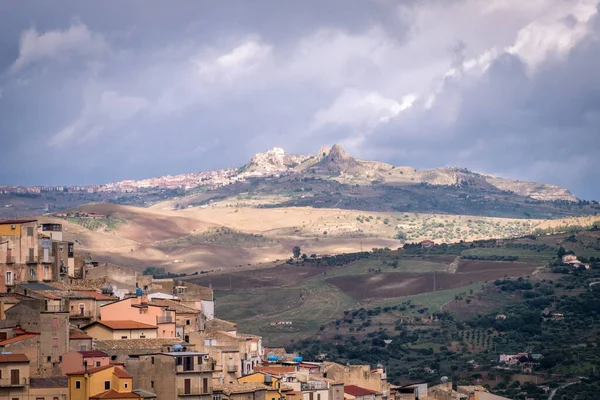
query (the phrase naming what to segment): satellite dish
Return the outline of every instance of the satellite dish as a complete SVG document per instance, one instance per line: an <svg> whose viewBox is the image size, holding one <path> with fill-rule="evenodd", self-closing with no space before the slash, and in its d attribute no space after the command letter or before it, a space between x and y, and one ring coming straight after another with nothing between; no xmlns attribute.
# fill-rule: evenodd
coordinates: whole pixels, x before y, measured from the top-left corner
<svg viewBox="0 0 600 400"><path fill-rule="evenodd" d="M442 378L441 376L441 381L442 383L446 383L448 381L448 377L447 376L443 376Z"/></svg>

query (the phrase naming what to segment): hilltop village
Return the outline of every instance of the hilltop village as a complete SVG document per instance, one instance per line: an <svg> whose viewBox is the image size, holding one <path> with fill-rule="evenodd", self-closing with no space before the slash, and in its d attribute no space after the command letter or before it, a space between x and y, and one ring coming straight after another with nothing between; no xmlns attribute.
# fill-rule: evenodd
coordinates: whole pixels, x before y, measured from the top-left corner
<svg viewBox="0 0 600 400"><path fill-rule="evenodd" d="M306 360L299 354L290 354L283 348L268 348L260 336L240 333L235 322L220 319L215 314L213 288L200 286L180 279L157 279L117 265L95 262L88 256L79 255L73 242L63 241L61 224L38 223L36 219L0 220L0 398L15 400L161 399L252 400L384 400L407 399L498 399L480 386L454 386L448 381L432 387L423 382L398 387L389 383L383 366L343 365L323 360Z"/></svg>

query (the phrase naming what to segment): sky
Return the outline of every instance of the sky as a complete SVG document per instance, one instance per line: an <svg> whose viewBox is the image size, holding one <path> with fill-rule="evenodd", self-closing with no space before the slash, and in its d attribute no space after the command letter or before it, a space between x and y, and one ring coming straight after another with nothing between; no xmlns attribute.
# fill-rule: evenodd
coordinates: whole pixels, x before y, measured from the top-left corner
<svg viewBox="0 0 600 400"><path fill-rule="evenodd" d="M600 39L599 0L391 0L213 1L180 0L172 2L150 0L103 2L25 0L0 4L0 185L54 185L95 184L244 165L255 153L282 146L288 153L315 154L322 145L340 144L354 157L422 168L457 166L509 178L566 186L579 198L600 199L600 169L597 164L600 147Z"/></svg>

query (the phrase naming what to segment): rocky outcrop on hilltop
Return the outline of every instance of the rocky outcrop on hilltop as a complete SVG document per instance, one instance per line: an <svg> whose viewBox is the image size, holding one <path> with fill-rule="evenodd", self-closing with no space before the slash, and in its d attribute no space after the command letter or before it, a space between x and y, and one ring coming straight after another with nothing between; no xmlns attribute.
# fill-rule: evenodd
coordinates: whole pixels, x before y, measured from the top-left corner
<svg viewBox="0 0 600 400"><path fill-rule="evenodd" d="M296 166L306 160L308 156L289 155L285 153L284 149L277 147L263 153L259 153L252 157L249 163L244 166L240 175L241 177L248 176L264 176L275 175L291 171Z"/></svg>
<svg viewBox="0 0 600 400"><path fill-rule="evenodd" d="M489 183L501 190L510 191L523 196L527 196L537 200L550 201L558 200L573 201L577 201L577 198L567 189L552 185L533 182L522 182L522 181L506 179L489 176L486 179Z"/></svg>

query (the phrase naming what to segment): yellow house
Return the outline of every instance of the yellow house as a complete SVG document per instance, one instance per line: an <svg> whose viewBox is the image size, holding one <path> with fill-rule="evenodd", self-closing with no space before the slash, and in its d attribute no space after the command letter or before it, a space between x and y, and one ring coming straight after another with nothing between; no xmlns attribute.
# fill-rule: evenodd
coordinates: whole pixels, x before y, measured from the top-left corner
<svg viewBox="0 0 600 400"><path fill-rule="evenodd" d="M238 378L238 383L243 384L251 383L254 384L263 384L269 386L278 390L280 389L280 378L276 376L263 372L256 372L251 374Z"/></svg>
<svg viewBox="0 0 600 400"><path fill-rule="evenodd" d="M81 328L85 333L94 338L100 340L112 340L135 339L153 339L157 338L157 326L135 321L110 321L104 320L102 321L96 321Z"/></svg>
<svg viewBox="0 0 600 400"><path fill-rule="evenodd" d="M106 365L101 367L89 368L86 370L68 374L69 384L68 383L69 400L109 399L132 400L138 400L142 398L139 394L132 392L132 376L119 366L115 365Z"/></svg>

